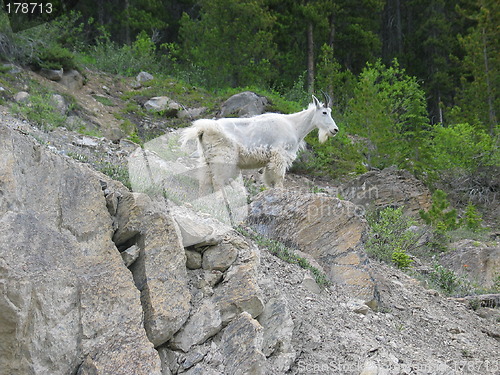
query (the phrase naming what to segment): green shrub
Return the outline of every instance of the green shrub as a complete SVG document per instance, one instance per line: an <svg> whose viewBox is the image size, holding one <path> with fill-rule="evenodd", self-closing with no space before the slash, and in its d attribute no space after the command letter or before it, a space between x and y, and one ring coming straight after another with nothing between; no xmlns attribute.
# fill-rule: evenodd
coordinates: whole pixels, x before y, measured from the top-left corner
<svg viewBox="0 0 500 375"><path fill-rule="evenodd" d="M500 152L497 145L495 147L495 139L483 130L467 123L455 124L444 127L440 124L433 127L428 138L429 162L433 169L440 170L461 169L470 171L475 170L482 166L498 165L500 162Z"/></svg>
<svg viewBox="0 0 500 375"><path fill-rule="evenodd" d="M408 229L416 223L413 219L403 215L403 207L396 208L388 207L380 211L369 214L367 218L370 225L369 237L365 247L368 254L377 259L389 263L393 263L400 268L404 269L409 267L412 261L406 251L413 249L416 245L418 239L418 235Z"/></svg>
<svg viewBox="0 0 500 375"><path fill-rule="evenodd" d="M456 210L450 208L450 204L444 191L437 189L432 196L432 203L431 207L428 211L420 210L419 214L426 224L431 225L440 231L447 231L455 229L459 226L457 219L457 214Z"/></svg>
<svg viewBox="0 0 500 375"><path fill-rule="evenodd" d="M476 207L470 202L469 203L464 214L464 216L462 220L461 221L461 225L464 226L470 230L474 232L478 232L482 229L481 224L483 220L482 220L481 216L477 211Z"/></svg>
<svg viewBox="0 0 500 375"><path fill-rule="evenodd" d="M62 115L54 105L52 98L52 94L45 92L37 91L33 91L30 96L28 101L23 103L17 103L12 106L13 112L21 115L29 121L36 124L43 130L50 131L58 127L65 126L67 120L66 116Z"/></svg>
<svg viewBox="0 0 500 375"><path fill-rule="evenodd" d="M9 54L13 60L23 65L28 65L36 69L44 68L51 69L78 69L78 65L76 57L72 51L88 44L89 40L89 34L84 30L93 20L84 21L80 13L72 11L60 16L55 20L12 34L12 41L13 47Z"/></svg>
<svg viewBox="0 0 500 375"><path fill-rule="evenodd" d="M106 106L114 106L114 104L112 100L107 97L99 95L92 95L93 98L100 103Z"/></svg>
<svg viewBox="0 0 500 375"><path fill-rule="evenodd" d="M133 132L126 138L133 142L140 145L143 145L143 142L136 132L135 131Z"/></svg>
<svg viewBox="0 0 500 375"><path fill-rule="evenodd" d="M399 249L395 249L392 255L392 262L399 268L404 270L409 268L412 265L410 264L414 261L410 257L406 252L405 250Z"/></svg>
<svg viewBox="0 0 500 375"><path fill-rule="evenodd" d="M344 120L346 128L351 134L356 134L370 140L371 146L365 149L369 165L373 165L379 168L384 168L392 165L407 166L409 160L416 161L420 160L420 149L428 124L427 113L426 94L419 84L416 77L410 77L395 59L390 66L385 66L380 60L373 64L368 63L359 76L358 81L354 88L352 97L348 102Z"/></svg>
<svg viewBox="0 0 500 375"><path fill-rule="evenodd" d="M430 240L428 241L427 246L432 250L436 252L444 252L448 250L448 244L450 243L451 237L448 230L444 224L440 222L436 226L432 228L432 235Z"/></svg>
<svg viewBox="0 0 500 375"><path fill-rule="evenodd" d="M292 171L299 172L305 172L317 176L326 176L336 178L349 174L359 174L364 173L368 170L363 165L363 158L357 147L347 136L345 132L341 130L339 134L333 139L328 139L325 143L321 144L318 139L318 132L315 130L306 137L306 141L308 145L308 150L302 152L294 164Z"/></svg>
<svg viewBox="0 0 500 375"><path fill-rule="evenodd" d="M127 188L131 190L131 185L129 177L128 167L126 166L113 164L113 163L105 161L100 162L92 163L95 169L105 174L115 180L122 182Z"/></svg>
<svg viewBox="0 0 500 375"><path fill-rule="evenodd" d="M127 76L133 76L144 70L154 73L160 71L161 67L158 59L156 55L156 49L155 45L144 31L138 34L136 40L131 46L125 45L121 46L112 41L109 34L105 31L101 29L102 34L95 45L89 48L86 54L85 60L96 68L100 70L115 74L119 74Z"/></svg>
<svg viewBox="0 0 500 375"><path fill-rule="evenodd" d="M437 287L443 291L448 295L456 295L466 293L469 287L469 286L466 280L460 277L452 270L446 268L438 264L434 264L434 269L429 275L430 281Z"/></svg>
<svg viewBox="0 0 500 375"><path fill-rule="evenodd" d="M330 282L326 275L310 264L308 260L299 256L290 248L285 245L281 242L253 233L239 226L237 230L243 235L252 239L260 246L266 247L269 252L288 263L299 265L302 268L311 271L315 278L316 283L320 286L325 286L330 284Z"/></svg>
<svg viewBox="0 0 500 375"><path fill-rule="evenodd" d="M56 44L54 44L44 48L40 49L33 59L32 65L36 68L54 69L55 70L64 69L65 71L73 69L77 69L77 65L73 53L66 48Z"/></svg>

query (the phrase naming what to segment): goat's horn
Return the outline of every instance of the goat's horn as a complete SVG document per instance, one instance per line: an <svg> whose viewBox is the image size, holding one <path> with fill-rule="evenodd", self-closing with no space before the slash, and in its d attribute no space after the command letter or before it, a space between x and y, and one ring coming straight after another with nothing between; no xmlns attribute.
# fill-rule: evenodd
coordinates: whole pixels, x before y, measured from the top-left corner
<svg viewBox="0 0 500 375"><path fill-rule="evenodd" d="M322 90L321 91L324 97L325 101L325 106L328 107L326 108L331 107L332 101L330 96Z"/></svg>

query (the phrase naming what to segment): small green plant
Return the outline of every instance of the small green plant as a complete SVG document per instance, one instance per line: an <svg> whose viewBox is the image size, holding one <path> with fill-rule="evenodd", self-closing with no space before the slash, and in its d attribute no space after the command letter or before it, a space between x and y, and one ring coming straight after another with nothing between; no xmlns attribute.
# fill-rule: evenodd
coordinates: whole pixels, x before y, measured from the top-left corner
<svg viewBox="0 0 500 375"><path fill-rule="evenodd" d="M464 214L464 216L460 224L464 226L474 232L478 232L482 230L481 224L483 220L482 220L481 216L477 211L476 207L471 203L469 201L469 203Z"/></svg>
<svg viewBox="0 0 500 375"><path fill-rule="evenodd" d="M93 98L100 103L106 106L114 106L114 104L111 99L108 98L104 96L98 95L93 95Z"/></svg>
<svg viewBox="0 0 500 375"><path fill-rule="evenodd" d="M310 189L311 193L317 194L320 193L327 193L327 191L326 190L315 185L312 185Z"/></svg>
<svg viewBox="0 0 500 375"><path fill-rule="evenodd" d="M9 66L7 65L3 66L5 65L0 65L0 75L3 74L5 74L9 72L12 68Z"/></svg>
<svg viewBox="0 0 500 375"><path fill-rule="evenodd" d="M400 323L399 324L395 324L395 328L400 332L403 332L406 328L404 324Z"/></svg>
<svg viewBox="0 0 500 375"><path fill-rule="evenodd" d="M438 189L434 193L432 197L432 203L431 207L428 211L420 210L419 214L426 224L431 225L444 231L447 231L455 229L459 226L457 219L457 214L456 210L450 208L450 204L444 191Z"/></svg>
<svg viewBox="0 0 500 375"><path fill-rule="evenodd" d="M115 74L119 74L127 76L132 76L138 74L142 69L153 73L162 70L156 54L156 49L155 45L149 36L143 31L137 35L136 39L131 46L127 45L121 46L112 41L109 33L102 28L100 30L101 34L98 38L97 44L87 50L85 60L101 70Z"/></svg>
<svg viewBox="0 0 500 375"><path fill-rule="evenodd" d="M141 145L144 143L135 131L129 135L127 139L137 144Z"/></svg>
<svg viewBox="0 0 500 375"><path fill-rule="evenodd" d="M411 264L413 261L410 257L406 252L406 251L401 249L397 249L393 252L392 257L392 262L399 268L405 270L409 268L410 268Z"/></svg>
<svg viewBox="0 0 500 375"><path fill-rule="evenodd" d="M73 53L67 49L57 44L54 44L44 48L40 48L40 50L33 61L33 65L37 68L53 69L57 70L62 69L66 70L77 69L77 65Z"/></svg>
<svg viewBox="0 0 500 375"><path fill-rule="evenodd" d="M326 286L330 284L330 282L326 275L315 267L311 265L307 259L299 256L291 249L279 241L273 240L249 231L241 227L235 228L244 236L252 239L260 246L265 247L274 255L288 263L299 265L302 268L311 271L315 278L316 283L320 286Z"/></svg>
<svg viewBox="0 0 500 375"><path fill-rule="evenodd" d="M469 301L469 305L472 310L477 311L481 306L481 301L477 298L475 298Z"/></svg>
<svg viewBox="0 0 500 375"><path fill-rule="evenodd" d="M405 269L409 267L412 261L407 253L407 251L415 247L418 239L418 235L409 229L416 222L403 214L403 207L396 208L388 207L380 211L375 211L369 214L367 218L370 225L370 231L369 238L366 244L366 250L369 255L379 260L389 263L393 262L400 268Z"/></svg>
<svg viewBox="0 0 500 375"><path fill-rule="evenodd" d="M84 135L92 137L100 138L102 136L101 132L97 129L87 128L83 123L77 130L78 133Z"/></svg>
<svg viewBox="0 0 500 375"><path fill-rule="evenodd" d="M17 103L12 106L12 111L23 116L29 121L36 124L44 131L50 131L58 127L65 126L67 121L67 117L61 114L55 106L52 99L52 94L43 91L33 90L27 101L22 103Z"/></svg>
<svg viewBox="0 0 500 375"><path fill-rule="evenodd" d="M127 166L117 165L107 161L93 161L87 156L83 154L78 153L69 151L67 154L71 158L80 162L89 164L97 170L110 177L115 180L122 182L127 188L131 190L131 185Z"/></svg>
<svg viewBox="0 0 500 375"><path fill-rule="evenodd" d="M461 348L461 353L464 358L473 358L473 354L468 350L464 348L462 350Z"/></svg>
<svg viewBox="0 0 500 375"><path fill-rule="evenodd" d="M130 184L129 174L127 166L118 165L105 161L97 163L93 163L95 168L99 171L105 174L115 180L122 182L127 188L131 190L131 182Z"/></svg>
<svg viewBox="0 0 500 375"><path fill-rule="evenodd" d="M432 236L430 240L427 244L433 251L440 252L444 252L448 250L448 244L450 241L450 236L447 231L447 228L445 224L440 221L432 230Z"/></svg>
<svg viewBox="0 0 500 375"><path fill-rule="evenodd" d="M67 155L73 159L83 163L88 163L89 161L88 157L85 156L85 155L77 153L70 151L69 152L68 150Z"/></svg>
<svg viewBox="0 0 500 375"><path fill-rule="evenodd" d="M467 288L467 283L464 279L460 277L452 270L446 268L438 264L434 264L434 269L429 275L430 281L448 295L456 294L460 294L460 292Z"/></svg>

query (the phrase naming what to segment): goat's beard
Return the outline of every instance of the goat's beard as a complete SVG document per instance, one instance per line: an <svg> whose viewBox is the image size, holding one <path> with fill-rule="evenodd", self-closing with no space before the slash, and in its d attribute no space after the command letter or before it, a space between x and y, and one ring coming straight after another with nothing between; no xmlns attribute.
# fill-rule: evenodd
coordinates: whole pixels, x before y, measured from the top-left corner
<svg viewBox="0 0 500 375"><path fill-rule="evenodd" d="M322 143L326 142L326 141L328 138L329 137L327 132L323 130L320 129L318 134L319 142Z"/></svg>

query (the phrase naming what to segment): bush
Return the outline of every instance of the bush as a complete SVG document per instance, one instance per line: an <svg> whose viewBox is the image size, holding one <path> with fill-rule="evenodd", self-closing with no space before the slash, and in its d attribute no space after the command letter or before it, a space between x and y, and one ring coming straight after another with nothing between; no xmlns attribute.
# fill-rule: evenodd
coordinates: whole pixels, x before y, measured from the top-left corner
<svg viewBox="0 0 500 375"><path fill-rule="evenodd" d="M433 271L429 274L429 278L432 283L437 287L443 291L448 295L467 295L471 288L469 284L465 279L458 276L455 272L444 267L438 264L436 264Z"/></svg>
<svg viewBox="0 0 500 375"><path fill-rule="evenodd" d="M421 155L420 148L422 140L426 138L425 134L428 124L425 94L418 83L416 78L408 76L395 59L391 66L385 66L379 61L374 64L369 64L361 73L354 89L354 95L349 101L345 116L345 122L349 132L369 139L374 147L365 150L369 164L381 168L388 167L392 165L407 166L409 160L419 162Z"/></svg>
<svg viewBox="0 0 500 375"><path fill-rule="evenodd" d="M12 109L14 113L20 114L28 120L38 125L43 131L50 131L58 127L65 126L67 119L67 117L59 112L54 105L51 93L39 91L33 91L30 96L28 102L13 105Z"/></svg>
<svg viewBox="0 0 500 375"><path fill-rule="evenodd" d="M410 268L411 264L413 261L408 254L404 250L400 249L397 249L393 252L392 257L392 262L399 268L404 270Z"/></svg>
<svg viewBox="0 0 500 375"><path fill-rule="evenodd" d="M317 176L326 176L336 178L349 174L361 174L367 171L363 164L364 159L358 150L357 146L348 138L345 132L341 130L339 134L334 138L322 144L318 141L318 132L314 131L305 138L308 145L308 149L300 154L298 159L294 164L292 171L297 172L305 171L307 174L311 174Z"/></svg>
<svg viewBox="0 0 500 375"><path fill-rule="evenodd" d="M369 255L379 260L389 263L393 263L398 267L404 269L408 268L412 261L406 251L415 248L418 239L418 235L408 229L417 222L412 219L403 215L403 207L396 208L388 207L378 212L376 211L367 216L370 227L369 239L366 244L366 250Z"/></svg>
<svg viewBox="0 0 500 375"><path fill-rule="evenodd" d="M477 212L476 208L473 204L469 202L469 203L464 214L464 218L461 221L461 225L464 226L474 232L478 232L482 229L481 224L483 220L482 221L481 215Z"/></svg>
<svg viewBox="0 0 500 375"><path fill-rule="evenodd" d="M77 69L77 65L73 53L66 48L60 46L55 44L46 48L39 50L35 56L31 64L36 70L41 68L58 70L62 68L66 71L73 69Z"/></svg>
<svg viewBox="0 0 500 375"><path fill-rule="evenodd" d="M61 15L58 19L16 33L12 35L12 41L13 47L9 54L14 60L23 65L27 65L37 69L43 68L52 69L78 69L78 65L72 49L88 44L85 36L84 27L86 26L82 21L81 14L72 11L65 15Z"/></svg>
<svg viewBox="0 0 500 375"><path fill-rule="evenodd" d="M98 40L96 45L90 48L87 53L86 61L98 69L114 74L119 74L127 76L133 76L144 70L151 72L157 72L161 70L160 64L156 54L156 46L144 31L139 34L135 42L130 46L126 45L120 46L111 40L109 34L105 31L101 29L102 35Z"/></svg>
<svg viewBox="0 0 500 375"><path fill-rule="evenodd" d="M429 138L430 140L427 146L429 150L429 162L434 170L448 170L461 169L469 171L477 170L479 167L492 166L500 164L500 151L495 145L495 140L483 130L466 123L456 124L445 127L440 124L433 127Z"/></svg>
<svg viewBox="0 0 500 375"><path fill-rule="evenodd" d="M437 189L432 196L432 205L429 211L420 210L419 214L426 224L431 225L435 228L441 231L447 231L455 229L458 227L457 214L456 210L450 208L450 204L444 191Z"/></svg>

